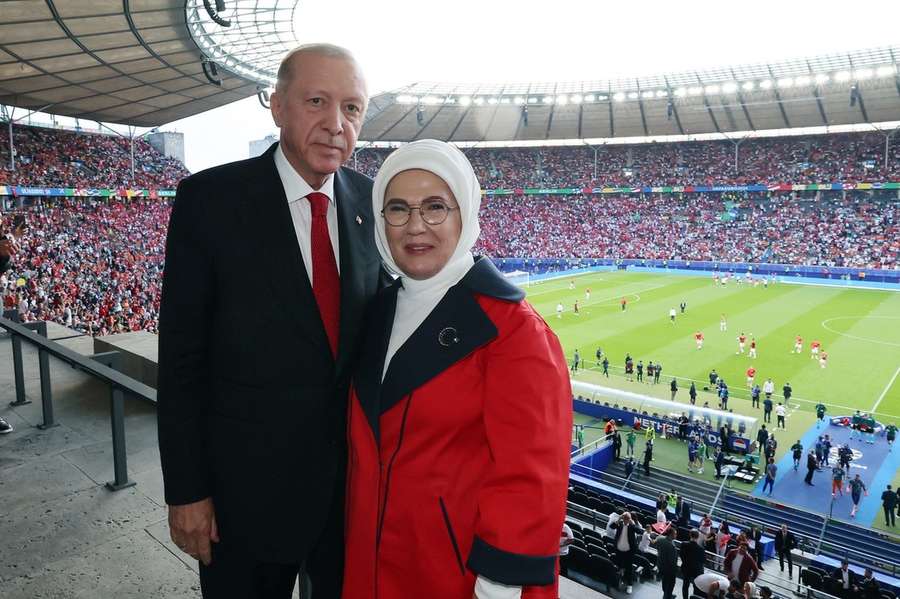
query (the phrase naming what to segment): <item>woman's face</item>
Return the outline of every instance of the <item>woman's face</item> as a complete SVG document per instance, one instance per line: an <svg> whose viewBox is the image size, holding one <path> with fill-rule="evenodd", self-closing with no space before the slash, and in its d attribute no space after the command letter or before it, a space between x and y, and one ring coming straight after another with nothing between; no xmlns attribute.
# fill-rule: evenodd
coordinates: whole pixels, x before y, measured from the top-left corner
<svg viewBox="0 0 900 599"><path fill-rule="evenodd" d="M394 260L403 273L413 279L424 280L436 275L446 265L456 248L462 229L461 217L457 202L445 181L431 172L418 169L413 169L399 172L387 186L384 201L384 225L389 249ZM390 222L401 222L406 216L408 211L408 221L404 224L394 226ZM443 218L443 222L428 224L433 223Z"/></svg>

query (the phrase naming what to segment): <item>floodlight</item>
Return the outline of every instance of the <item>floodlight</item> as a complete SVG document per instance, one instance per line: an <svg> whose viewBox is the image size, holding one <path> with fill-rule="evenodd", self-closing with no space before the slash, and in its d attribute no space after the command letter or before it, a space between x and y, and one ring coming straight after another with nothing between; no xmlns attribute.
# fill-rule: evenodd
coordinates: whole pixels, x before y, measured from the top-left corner
<svg viewBox="0 0 900 599"><path fill-rule="evenodd" d="M778 87L783 88L789 88L794 86L794 79L789 77L785 78L777 80Z"/></svg>
<svg viewBox="0 0 900 599"><path fill-rule="evenodd" d="M749 91L753 90L756 84L752 81L746 81L741 86L744 90Z"/></svg>
<svg viewBox="0 0 900 599"><path fill-rule="evenodd" d="M574 104L578 104L582 103L583 99L581 95L575 94L570 97L570 102Z"/></svg>
<svg viewBox="0 0 900 599"><path fill-rule="evenodd" d="M896 69L895 65L884 65L876 68L876 75L880 77L888 77L893 75L896 73Z"/></svg>
<svg viewBox="0 0 900 599"><path fill-rule="evenodd" d="M534 104L538 103L538 98L534 97L529 97L528 100L528 104Z"/></svg>
<svg viewBox="0 0 900 599"><path fill-rule="evenodd" d="M483 105L485 100L484 99L483 97L477 97L472 101L477 105Z"/></svg>
<svg viewBox="0 0 900 599"><path fill-rule="evenodd" d="M669 93L665 90L658 90L656 93L656 97L661 98L666 97L668 94Z"/></svg>
<svg viewBox="0 0 900 599"><path fill-rule="evenodd" d="M872 78L874 75L874 71L869 68L858 69L858 70L854 71L855 77L858 80L863 80Z"/></svg>
<svg viewBox="0 0 900 599"><path fill-rule="evenodd" d="M829 81L829 76L826 74L817 74L814 79L817 84L821 84L826 83Z"/></svg>
<svg viewBox="0 0 900 599"><path fill-rule="evenodd" d="M715 95L719 93L720 93L720 89L719 85L710 85L705 88L705 93L708 95Z"/></svg>
<svg viewBox="0 0 900 599"><path fill-rule="evenodd" d="M655 97L654 96L654 92L652 91L646 91L642 92L641 96L646 99Z"/></svg>
<svg viewBox="0 0 900 599"><path fill-rule="evenodd" d="M587 102L591 102L595 101L595 97L593 94L589 94L585 96L584 97L584 101Z"/></svg>
<svg viewBox="0 0 900 599"><path fill-rule="evenodd" d="M523 97L519 96L514 98L514 104L515 104L520 106L525 104L525 100Z"/></svg>
<svg viewBox="0 0 900 599"><path fill-rule="evenodd" d="M794 81L795 85L800 86L804 86L809 85L811 80L808 76L798 76L800 77L796 77Z"/></svg>
<svg viewBox="0 0 900 599"><path fill-rule="evenodd" d="M639 96L637 92L629 92L627 95L628 98L632 100L634 100L638 98Z"/></svg>
<svg viewBox="0 0 900 599"><path fill-rule="evenodd" d="M765 90L772 88L773 84L774 83L770 80L766 79L767 80L764 80L759 83L759 87L762 89L767 89Z"/></svg>
<svg viewBox="0 0 900 599"><path fill-rule="evenodd" d="M728 82L723 84L721 88L724 93L734 93L737 89L738 86L736 82Z"/></svg>
<svg viewBox="0 0 900 599"><path fill-rule="evenodd" d="M624 92L618 92L614 94L613 99L618 102L624 101L626 96Z"/></svg>
<svg viewBox="0 0 900 599"><path fill-rule="evenodd" d="M688 89L688 95L694 96L701 95L703 92L703 88L701 87L696 86Z"/></svg>
<svg viewBox="0 0 900 599"><path fill-rule="evenodd" d="M835 73L834 77L835 81L842 82L846 82L851 78L851 74L847 71L840 71Z"/></svg>
<svg viewBox="0 0 900 599"><path fill-rule="evenodd" d="M472 102L472 98L468 96L464 96L459 99L459 101L460 105L467 106L469 106Z"/></svg>
<svg viewBox="0 0 900 599"><path fill-rule="evenodd" d="M492 97L488 99L488 104L492 105L496 105L498 103L498 99L493 97Z"/></svg>
<svg viewBox="0 0 900 599"><path fill-rule="evenodd" d="M555 98L555 102L560 105L564 105L568 103L568 99L567 96L561 95L560 95Z"/></svg>
<svg viewBox="0 0 900 599"><path fill-rule="evenodd" d="M678 88L672 93L677 97L683 97L687 94L687 90L686 89L682 87L683 88Z"/></svg>
<svg viewBox="0 0 900 599"><path fill-rule="evenodd" d="M548 104L552 104L553 102L553 97L551 96L547 96L543 97L543 103Z"/></svg>

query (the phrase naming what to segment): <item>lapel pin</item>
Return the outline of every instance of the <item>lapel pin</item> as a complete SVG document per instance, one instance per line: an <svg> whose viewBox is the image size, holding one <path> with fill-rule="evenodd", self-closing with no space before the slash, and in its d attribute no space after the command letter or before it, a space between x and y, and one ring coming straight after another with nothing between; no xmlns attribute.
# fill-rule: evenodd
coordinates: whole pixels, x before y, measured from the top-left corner
<svg viewBox="0 0 900 599"><path fill-rule="evenodd" d="M438 339L439 344L445 347L449 347L454 344L458 343L460 341L456 329L452 327L446 327L439 332Z"/></svg>
<svg viewBox="0 0 900 599"><path fill-rule="evenodd" d="M358 225L361 225L363 221L360 215L357 215L355 220Z"/></svg>

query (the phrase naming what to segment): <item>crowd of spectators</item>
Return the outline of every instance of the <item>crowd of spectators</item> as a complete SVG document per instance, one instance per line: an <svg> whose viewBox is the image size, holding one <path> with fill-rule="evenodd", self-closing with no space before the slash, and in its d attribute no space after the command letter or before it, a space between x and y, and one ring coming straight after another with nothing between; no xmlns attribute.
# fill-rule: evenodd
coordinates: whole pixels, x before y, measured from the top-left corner
<svg viewBox="0 0 900 599"><path fill-rule="evenodd" d="M900 203L887 192L881 198L864 192L820 193L585 195L496 195L484 197L481 214L482 234L475 251L494 257L567 258L636 258L757 262L892 269L900 267ZM51 320L93 336L137 330L157 331L166 232L171 204L161 200L79 199L40 201L25 211L28 226L17 240L19 251L0 283L5 308L17 308L25 320ZM589 148L467 149L485 188L576 187L611 185L661 185L900 180L900 154L895 148L885 168L883 142L864 134L768 139L750 139L740 145L742 172L733 172L733 146L729 141L601 147L598 151L598 178L593 177L593 150ZM0 185L130 188L130 146L120 137L16 126L17 172L0 170ZM136 142L136 188L174 188L186 172L180 163L163 157L141 139ZM357 153L351 166L373 175L390 150L366 148Z"/></svg>
<svg viewBox="0 0 900 599"><path fill-rule="evenodd" d="M41 187L96 188L174 189L179 181L189 174L183 164L158 152L145 139L134 139L135 163L134 182L131 178L131 141L115 134L90 133L29 126L15 125L13 129L14 146L16 151L16 170L10 170L8 135L0 135L0 185L11 185Z"/></svg>
<svg viewBox="0 0 900 599"><path fill-rule="evenodd" d="M900 180L900 140L893 140L887 165L884 158L885 144L882 134L856 133L780 138L746 138L738 147L738 168L735 170L735 143L726 140L679 143L661 143L597 146L596 177L594 173L594 148L588 146L524 148L469 148L463 150L473 164L483 189L551 188L580 188L610 186L655 186L781 184L882 182ZM373 176L391 149L364 148L356 155L358 169Z"/></svg>
<svg viewBox="0 0 900 599"><path fill-rule="evenodd" d="M682 197L666 195L541 196L488 196L483 199L481 214L481 234L476 251L495 257L596 258L634 258L757 262L892 269L900 267L900 201L872 200L860 195L828 199L796 198L791 196L723 197L719 195L687 194Z"/></svg>
<svg viewBox="0 0 900 599"><path fill-rule="evenodd" d="M170 209L169 203L159 201L79 200L61 201L53 206L27 212L25 232L16 240L19 250L12 260L11 268L0 277L4 309L17 309L25 322L40 320L53 321L86 334L97 335L142 330L157 332L165 240ZM6 226L11 214L5 214L3 219Z"/></svg>

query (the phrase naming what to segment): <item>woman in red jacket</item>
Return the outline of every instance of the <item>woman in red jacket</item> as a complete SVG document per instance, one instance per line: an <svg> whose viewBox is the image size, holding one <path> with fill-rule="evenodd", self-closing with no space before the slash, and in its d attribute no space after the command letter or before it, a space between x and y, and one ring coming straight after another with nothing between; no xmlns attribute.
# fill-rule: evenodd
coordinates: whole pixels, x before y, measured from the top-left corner
<svg viewBox="0 0 900 599"><path fill-rule="evenodd" d="M480 599L557 597L556 562L565 512L572 419L571 394L567 365L557 338L514 286L485 258L474 259L470 251L479 234L480 187L469 162L459 150L442 142L424 139L407 145L388 156L374 182L373 203L382 217L376 224L376 242L383 260L400 278L375 299L370 311L350 403L344 599Z"/></svg>

